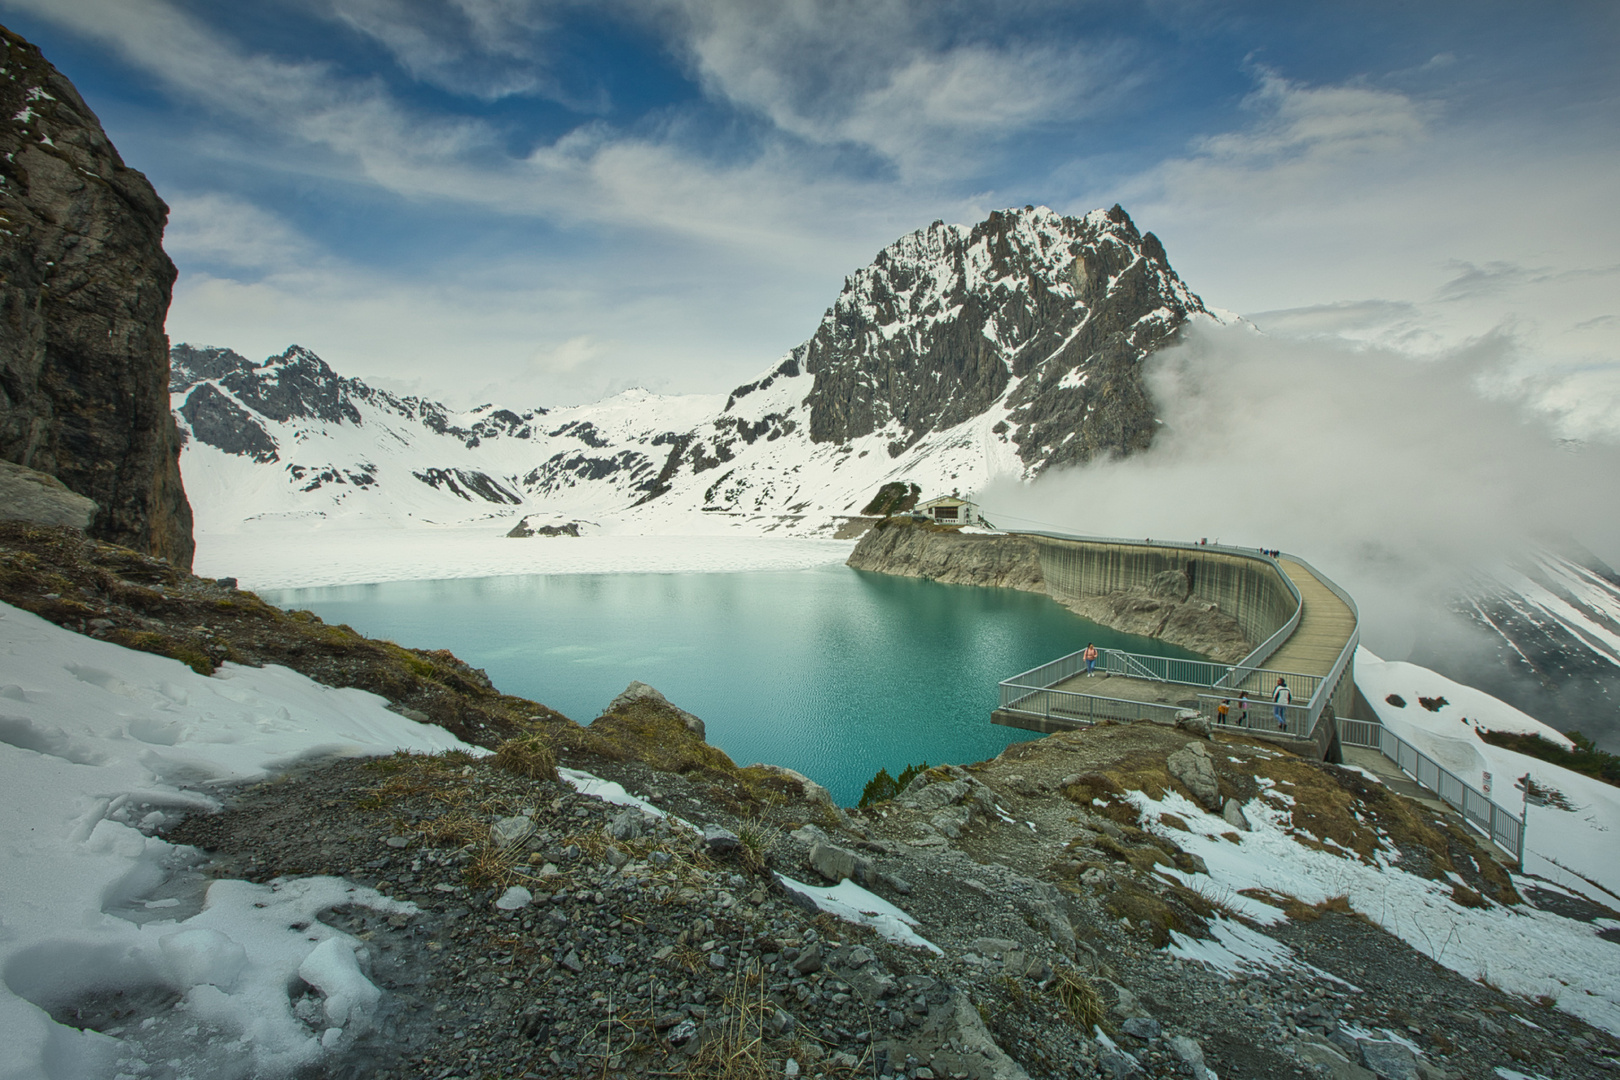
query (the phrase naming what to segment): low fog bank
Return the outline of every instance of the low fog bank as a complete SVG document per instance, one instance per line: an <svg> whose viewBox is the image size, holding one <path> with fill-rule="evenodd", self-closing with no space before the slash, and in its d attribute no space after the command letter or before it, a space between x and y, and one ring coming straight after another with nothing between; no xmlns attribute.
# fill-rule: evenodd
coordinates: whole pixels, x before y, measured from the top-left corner
<svg viewBox="0 0 1620 1080"><path fill-rule="evenodd" d="M1197 540L1286 550L1304 558L1350 591L1361 608L1363 644L1389 660L1464 654L1467 627L1444 614L1470 580L1539 542L1572 537L1612 566L1620 562L1620 448L1611 443L1562 441L1547 416L1481 387L1501 387L1514 345L1508 338L1490 338L1430 361L1332 343L1269 338L1241 326L1191 331L1183 344L1149 359L1148 381L1164 422L1152 448L1145 453L1055 472L1030 485L999 481L979 493L988 517L1005 528L1052 528L1086 534Z"/></svg>

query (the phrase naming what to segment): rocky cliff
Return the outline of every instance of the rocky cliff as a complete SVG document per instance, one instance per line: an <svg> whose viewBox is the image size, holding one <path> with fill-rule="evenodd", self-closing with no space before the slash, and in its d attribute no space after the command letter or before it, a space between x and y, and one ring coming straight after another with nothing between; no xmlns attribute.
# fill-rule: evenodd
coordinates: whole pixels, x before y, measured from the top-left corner
<svg viewBox="0 0 1620 1080"><path fill-rule="evenodd" d="M960 530L897 518L885 518L864 534L846 563L852 568L896 575L924 578L945 583L1010 588L1034 592L1046 592L1038 554L1030 540L1012 535L963 534Z"/></svg>
<svg viewBox="0 0 1620 1080"><path fill-rule="evenodd" d="M843 442L892 426L890 454L896 456L934 430L956 426L999 403L1008 411L1003 423L1030 473L1108 452L1128 453L1148 446L1153 434L1153 410L1140 377L1140 361L1171 340L1188 318L1206 308L1174 273L1156 236L1139 233L1127 213L1117 205L1076 218L1032 206L998 213L971 227L935 224L896 241L850 279L814 334L791 358L815 379L808 395L810 437L817 442Z"/></svg>
<svg viewBox="0 0 1620 1080"><path fill-rule="evenodd" d="M919 577L946 583L1010 588L1050 594L1035 544L1016 534L971 533L901 518L886 518L865 533L846 562L852 568L902 576ZM1130 589L1082 597L1053 597L1080 616L1122 632L1156 638L1226 664L1239 660L1253 648L1234 619L1213 604L1192 598L1186 574L1174 571Z"/></svg>
<svg viewBox="0 0 1620 1080"><path fill-rule="evenodd" d="M191 511L180 481L178 432L167 405L168 347L164 324L176 271L160 246L168 209L142 174L126 167L74 87L24 39L0 27L0 227L7 236L0 253L0 457L57 477L68 489L97 502L91 534L189 566L193 551Z"/></svg>

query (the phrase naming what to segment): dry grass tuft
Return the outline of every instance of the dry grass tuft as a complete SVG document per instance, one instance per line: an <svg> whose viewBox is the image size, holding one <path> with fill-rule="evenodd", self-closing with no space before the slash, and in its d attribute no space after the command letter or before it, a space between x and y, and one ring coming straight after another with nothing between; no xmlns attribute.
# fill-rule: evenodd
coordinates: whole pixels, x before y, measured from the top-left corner
<svg viewBox="0 0 1620 1080"><path fill-rule="evenodd" d="M767 869L770 851L781 835L782 829L756 818L746 820L739 825L737 834L740 842L739 858L744 867L754 873L762 873Z"/></svg>
<svg viewBox="0 0 1620 1080"><path fill-rule="evenodd" d="M533 780L557 780L557 759L550 736L543 730L534 730L501 743L494 756L494 764L505 771Z"/></svg>
<svg viewBox="0 0 1620 1080"><path fill-rule="evenodd" d="M1078 1027L1089 1034L1094 1027L1102 1023L1106 1012L1101 996L1088 979L1077 970L1064 966L1056 969L1054 989L1058 999Z"/></svg>
<svg viewBox="0 0 1620 1080"><path fill-rule="evenodd" d="M739 970L723 1003L721 1024L707 1036L688 1067L688 1074L718 1080L774 1080L779 1072L767 1057L765 1024L776 1008L765 996L764 981L756 965L745 972Z"/></svg>

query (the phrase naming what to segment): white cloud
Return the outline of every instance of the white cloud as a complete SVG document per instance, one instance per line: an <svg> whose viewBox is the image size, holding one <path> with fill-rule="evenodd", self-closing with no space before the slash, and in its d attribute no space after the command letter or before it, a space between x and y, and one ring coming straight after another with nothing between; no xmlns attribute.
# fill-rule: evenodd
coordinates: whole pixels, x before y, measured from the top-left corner
<svg viewBox="0 0 1620 1080"><path fill-rule="evenodd" d="M1261 70L1259 87L1245 99L1244 106L1259 118L1249 129L1213 135L1200 141L1200 154L1214 160L1243 164L1287 162L1316 171L1360 155L1384 155L1404 149L1421 141L1429 134L1425 115L1435 110L1403 94L1356 84L1314 87L1292 82L1271 71Z"/></svg>
<svg viewBox="0 0 1620 1080"><path fill-rule="evenodd" d="M164 238L165 249L180 263L206 264L249 272L283 272L324 258L314 244L273 215L238 197L216 192L193 195L169 195L170 217Z"/></svg>
<svg viewBox="0 0 1620 1080"><path fill-rule="evenodd" d="M998 521L1037 520L1082 534L1197 539L1298 551L1353 593L1363 611L1365 644L1384 655L1405 656L1429 611L1441 610L1469 573L1496 565L1544 536L1572 535L1612 559L1620 532L1619 444L1612 442L1573 447L1561 442L1549 422L1516 400L1501 400L1491 382L1513 358L1511 342L1490 338L1434 361L1417 361L1383 350L1271 338L1241 329L1195 331L1186 345L1151 358L1148 378L1165 423L1150 451L1049 475L1028 488L1007 484L982 493L987 514Z"/></svg>
<svg viewBox="0 0 1620 1080"><path fill-rule="evenodd" d="M1435 102L1359 82L1333 86L1309 86L1261 71L1257 90L1245 101L1251 121L1233 131L1211 135L1112 192L1164 240L1174 266L1208 302L1250 314L1267 331L1313 338L1334 337L1419 354L1435 354L1495 335L1513 339L1521 393L1534 393L1584 437L1620 429L1620 414L1604 422L1601 408L1580 407L1560 381L1581 370L1583 387L1600 391L1620 363L1620 320L1613 279L1620 224L1612 195L1616 148L1601 139L1549 125L1533 130L1455 114Z"/></svg>
<svg viewBox="0 0 1620 1080"><path fill-rule="evenodd" d="M947 26L960 11L949 5L891 0L791 0L766 6L745 0L698 2L672 2L676 29L696 73L712 95L764 116L778 129L819 144L857 144L895 165L903 178L968 177L983 171L976 153L999 141L1057 121L1070 122L1124 96L1136 82L1118 45L1052 44L1024 40L953 43Z"/></svg>

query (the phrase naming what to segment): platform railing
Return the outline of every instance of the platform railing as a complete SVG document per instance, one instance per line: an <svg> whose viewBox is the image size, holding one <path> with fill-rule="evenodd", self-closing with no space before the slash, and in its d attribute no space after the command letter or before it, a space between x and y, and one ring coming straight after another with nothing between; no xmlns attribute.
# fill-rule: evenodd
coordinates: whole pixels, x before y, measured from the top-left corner
<svg viewBox="0 0 1620 1080"><path fill-rule="evenodd" d="M1248 731L1284 734L1306 739L1313 738L1315 722L1309 715L1309 706L1305 703L1278 704L1270 700L1249 699L1246 722L1236 699L1216 695L1200 694L1198 713L1222 728L1234 731ZM1225 701L1230 709L1223 720L1219 713L1219 705ZM1280 725L1276 719L1278 709L1282 709L1283 721Z"/></svg>
<svg viewBox="0 0 1620 1080"><path fill-rule="evenodd" d="M1229 678L1236 666L1207 661L1157 656L1106 648L1098 650L1097 671L1108 675L1147 679L1206 689L1230 686L1234 702L1241 686L1233 686ZM1084 651L1078 651L1004 680L1001 686L1024 690L1053 688L1085 671ZM1277 678L1283 678L1294 698L1310 700L1319 692L1322 676L1263 668L1251 668L1247 674L1260 677L1253 691L1252 702L1262 695L1268 698ZM1002 707L1010 707L1008 696L1003 692Z"/></svg>
<svg viewBox="0 0 1620 1080"><path fill-rule="evenodd" d="M1188 710L1181 706L1114 698L1092 694L1030 686L1013 686L1008 681L1001 684L1001 708L1043 720L1089 725L1104 719L1126 721L1149 718L1173 721Z"/></svg>
<svg viewBox="0 0 1620 1080"><path fill-rule="evenodd" d="M1341 744L1376 749L1421 786L1435 792L1440 799L1457 810L1470 825L1523 864L1526 831L1523 817L1497 804L1487 795L1442 766L1409 742L1379 723L1339 718L1338 728Z"/></svg>

